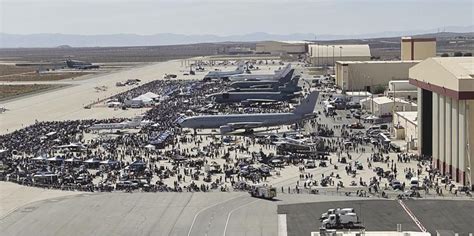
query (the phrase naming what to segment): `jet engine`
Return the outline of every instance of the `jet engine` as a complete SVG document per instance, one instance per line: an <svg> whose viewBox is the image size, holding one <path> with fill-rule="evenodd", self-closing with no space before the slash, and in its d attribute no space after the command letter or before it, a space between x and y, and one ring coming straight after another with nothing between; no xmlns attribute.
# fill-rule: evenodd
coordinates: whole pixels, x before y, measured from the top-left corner
<svg viewBox="0 0 474 236"><path fill-rule="evenodd" d="M224 125L219 127L220 131L221 134L225 134L229 132L232 132L233 130L234 129L230 126L228 125Z"/></svg>

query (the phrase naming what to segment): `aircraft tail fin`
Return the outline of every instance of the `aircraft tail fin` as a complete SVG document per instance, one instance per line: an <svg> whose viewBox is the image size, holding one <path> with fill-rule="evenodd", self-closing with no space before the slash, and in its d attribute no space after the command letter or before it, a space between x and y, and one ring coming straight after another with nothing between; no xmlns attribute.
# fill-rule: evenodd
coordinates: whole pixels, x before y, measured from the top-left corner
<svg viewBox="0 0 474 236"><path fill-rule="evenodd" d="M279 82L281 83L279 84L284 84L290 82L292 78L294 71L294 69L291 69L291 70L284 75L285 76L280 77Z"/></svg>
<svg viewBox="0 0 474 236"><path fill-rule="evenodd" d="M279 72L275 74L274 78L277 79L281 79L281 78L286 76L286 74L290 72L291 68L291 64L289 62L287 65L278 71Z"/></svg>
<svg viewBox="0 0 474 236"><path fill-rule="evenodd" d="M301 77L300 75L298 75L294 76L289 82L289 85L293 86L297 86Z"/></svg>
<svg viewBox="0 0 474 236"><path fill-rule="evenodd" d="M137 117L132 118L130 122L129 121L129 125L133 126L137 126L140 125L141 122L143 118L143 116L135 116Z"/></svg>
<svg viewBox="0 0 474 236"><path fill-rule="evenodd" d="M298 107L297 106L293 112L294 113L300 115L305 115L313 112L315 108L319 94L319 92L317 91L312 91L312 92L308 94L308 95L301 103Z"/></svg>

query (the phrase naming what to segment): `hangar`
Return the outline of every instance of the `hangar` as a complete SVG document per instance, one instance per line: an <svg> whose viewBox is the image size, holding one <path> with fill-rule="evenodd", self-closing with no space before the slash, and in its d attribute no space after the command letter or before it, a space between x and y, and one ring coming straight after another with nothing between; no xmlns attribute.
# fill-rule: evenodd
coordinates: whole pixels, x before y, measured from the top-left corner
<svg viewBox="0 0 474 236"><path fill-rule="evenodd" d="M474 177L472 173L472 165L474 161L474 68L474 57L442 57L426 59L410 69L410 83L418 87L418 128L419 154L433 156L433 166L440 170L442 174L450 175L454 181L473 187Z"/></svg>
<svg viewBox="0 0 474 236"><path fill-rule="evenodd" d="M409 77L409 69L421 61L337 61L335 70L336 76L336 84L345 91L355 91L368 90L374 93L374 88L381 85L384 89L388 85L391 80L407 80Z"/></svg>
<svg viewBox="0 0 474 236"><path fill-rule="evenodd" d="M305 41L265 41L261 42L256 43L256 53L259 54L306 54L309 42Z"/></svg>
<svg viewBox="0 0 474 236"><path fill-rule="evenodd" d="M336 61L367 61L371 59L371 55L370 48L368 44L360 45L330 45L316 44L312 44L308 46L308 52L310 59L310 63L316 66L333 66Z"/></svg>

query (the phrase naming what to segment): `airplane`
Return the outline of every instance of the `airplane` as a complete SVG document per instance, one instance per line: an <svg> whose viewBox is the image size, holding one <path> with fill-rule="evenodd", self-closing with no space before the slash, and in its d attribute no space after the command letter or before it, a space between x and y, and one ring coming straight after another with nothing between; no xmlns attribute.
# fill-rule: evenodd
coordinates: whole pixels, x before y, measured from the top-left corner
<svg viewBox="0 0 474 236"><path fill-rule="evenodd" d="M249 81L270 80L279 80L280 78L285 76L291 69L291 64L289 63L284 67L279 70L276 70L274 74L245 74L233 75L229 77L230 82L231 81Z"/></svg>
<svg viewBox="0 0 474 236"><path fill-rule="evenodd" d="M236 103L247 102L245 103L254 102L270 102L283 101L287 101L296 97L296 94L292 94L280 92L225 92L221 93L209 95L209 97L212 97L216 103Z"/></svg>
<svg viewBox="0 0 474 236"><path fill-rule="evenodd" d="M211 71L205 76L203 80L206 81L208 81L212 79L222 79L227 80L230 76L239 74L243 74L245 71L245 62L241 61L242 62L239 62L237 69L233 71Z"/></svg>
<svg viewBox="0 0 474 236"><path fill-rule="evenodd" d="M97 69L101 66L97 65L92 65L91 63L80 61L68 59L66 60L66 64L68 68L79 69Z"/></svg>
<svg viewBox="0 0 474 236"><path fill-rule="evenodd" d="M87 128L90 130L100 130L109 129L107 130L117 129L121 130L122 129L134 129L147 124L150 122L148 121L142 121L143 116L136 116L138 117L134 117L131 121L127 121L118 123L106 123L96 124L89 127Z"/></svg>
<svg viewBox="0 0 474 236"><path fill-rule="evenodd" d="M292 124L301 120L314 117L314 111L319 93L318 91L313 91L302 101L300 105L293 110L293 112L287 113L267 113L245 114L210 115L197 116L186 118L182 118L177 122L180 127L185 128L191 128L195 130L198 129L212 129L219 128L222 135L240 129L244 129L247 131L251 130L255 128L276 126Z"/></svg>
<svg viewBox="0 0 474 236"><path fill-rule="evenodd" d="M290 94L292 93L299 92L303 89L297 85L299 81L300 77L299 75L293 78L290 82L285 84L282 86L275 85L271 86L253 86L249 88L239 88L227 91L230 92L281 92Z"/></svg>
<svg viewBox="0 0 474 236"><path fill-rule="evenodd" d="M250 88L256 86L275 86L282 85L286 83L290 82L293 77L294 69L290 69L289 71L283 74L277 79L254 80L240 81L234 82L230 84L230 87L235 88Z"/></svg>

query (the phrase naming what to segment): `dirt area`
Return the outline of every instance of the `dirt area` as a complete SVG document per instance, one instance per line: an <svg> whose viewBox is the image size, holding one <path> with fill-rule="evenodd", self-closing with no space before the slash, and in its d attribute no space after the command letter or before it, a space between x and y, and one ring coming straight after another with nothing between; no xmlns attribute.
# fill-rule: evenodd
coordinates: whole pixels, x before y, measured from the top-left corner
<svg viewBox="0 0 474 236"><path fill-rule="evenodd" d="M32 73L27 73L12 75L0 76L0 81L53 81L74 78L85 75L90 74L90 73L81 72L77 72L55 73L41 73L39 74L35 72L30 72Z"/></svg>
<svg viewBox="0 0 474 236"><path fill-rule="evenodd" d="M23 67L19 66L9 65L0 65L0 78L4 77L3 76L19 74L31 72L35 72L36 68L28 66Z"/></svg>
<svg viewBox="0 0 474 236"><path fill-rule="evenodd" d="M35 84L33 85L0 85L0 101L3 100L11 99L12 98L21 96L40 92L60 87L62 85L41 85Z"/></svg>

